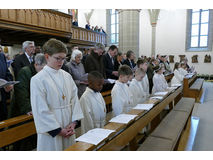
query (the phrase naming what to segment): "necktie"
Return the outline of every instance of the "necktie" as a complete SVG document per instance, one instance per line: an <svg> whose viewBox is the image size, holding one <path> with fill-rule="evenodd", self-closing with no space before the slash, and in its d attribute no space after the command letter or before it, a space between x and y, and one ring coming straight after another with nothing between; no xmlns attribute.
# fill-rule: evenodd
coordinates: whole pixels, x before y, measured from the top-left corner
<svg viewBox="0 0 213 160"><path fill-rule="evenodd" d="M33 61L32 57L29 57L30 63L34 62Z"/></svg>
<svg viewBox="0 0 213 160"><path fill-rule="evenodd" d="M133 68L132 62L130 60L130 67Z"/></svg>
<svg viewBox="0 0 213 160"><path fill-rule="evenodd" d="M114 61L112 56L111 59L113 65L114 67Z"/></svg>

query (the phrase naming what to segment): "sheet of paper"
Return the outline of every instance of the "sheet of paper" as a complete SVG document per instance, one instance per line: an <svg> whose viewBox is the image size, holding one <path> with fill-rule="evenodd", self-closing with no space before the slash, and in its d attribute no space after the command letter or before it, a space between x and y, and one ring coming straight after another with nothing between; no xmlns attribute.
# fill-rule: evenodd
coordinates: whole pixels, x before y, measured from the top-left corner
<svg viewBox="0 0 213 160"><path fill-rule="evenodd" d="M114 79L107 79L111 84L115 83L116 80Z"/></svg>
<svg viewBox="0 0 213 160"><path fill-rule="evenodd" d="M150 99L159 99L160 100L164 98L160 96L152 96L154 97L150 97Z"/></svg>
<svg viewBox="0 0 213 160"><path fill-rule="evenodd" d="M96 145L98 144L106 138L112 133L116 131L107 129L100 128L96 128L91 130L90 130L86 133L77 138L76 141L79 141L88 143Z"/></svg>
<svg viewBox="0 0 213 160"><path fill-rule="evenodd" d="M153 95L156 96L162 95L163 96L167 94L169 92L157 92Z"/></svg>
<svg viewBox="0 0 213 160"><path fill-rule="evenodd" d="M133 109L146 110L150 110L154 105L155 104L140 104L136 105Z"/></svg>
<svg viewBox="0 0 213 160"><path fill-rule="evenodd" d="M138 116L136 115L125 114L121 114L113 118L108 122L112 122L119 123L127 124L136 117Z"/></svg>
<svg viewBox="0 0 213 160"><path fill-rule="evenodd" d="M13 85L19 83L19 81L7 81L3 79L0 79L0 88L1 88L5 87L9 85Z"/></svg>
<svg viewBox="0 0 213 160"><path fill-rule="evenodd" d="M171 87L178 87L182 85L183 84L172 84Z"/></svg>

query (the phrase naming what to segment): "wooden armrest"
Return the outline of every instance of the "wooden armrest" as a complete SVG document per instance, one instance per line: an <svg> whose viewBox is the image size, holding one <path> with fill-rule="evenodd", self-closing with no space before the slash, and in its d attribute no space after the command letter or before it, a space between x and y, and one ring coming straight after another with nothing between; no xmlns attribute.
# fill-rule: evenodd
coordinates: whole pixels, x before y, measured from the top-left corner
<svg viewBox="0 0 213 160"><path fill-rule="evenodd" d="M11 126L22 122L26 122L25 121L33 119L33 116L31 115L22 115L17 117L16 117L5 120L0 122L0 129L3 128Z"/></svg>

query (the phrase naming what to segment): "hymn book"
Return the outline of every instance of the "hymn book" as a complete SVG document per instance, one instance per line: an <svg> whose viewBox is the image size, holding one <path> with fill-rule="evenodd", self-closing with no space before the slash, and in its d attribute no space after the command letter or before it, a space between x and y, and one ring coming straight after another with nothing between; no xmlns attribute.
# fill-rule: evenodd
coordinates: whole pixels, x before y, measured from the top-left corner
<svg viewBox="0 0 213 160"><path fill-rule="evenodd" d="M0 79L0 88L7 87L5 86L13 85L19 83L19 81L7 81L3 79Z"/></svg>
<svg viewBox="0 0 213 160"><path fill-rule="evenodd" d="M128 124L129 122L137 117L137 115L123 114L121 114L111 119L109 122L119 123Z"/></svg>
<svg viewBox="0 0 213 160"><path fill-rule="evenodd" d="M116 131L107 129L100 128L96 128L91 130L90 130L86 133L77 138L76 141L79 141L88 143L92 144L97 145L107 138L112 133Z"/></svg>

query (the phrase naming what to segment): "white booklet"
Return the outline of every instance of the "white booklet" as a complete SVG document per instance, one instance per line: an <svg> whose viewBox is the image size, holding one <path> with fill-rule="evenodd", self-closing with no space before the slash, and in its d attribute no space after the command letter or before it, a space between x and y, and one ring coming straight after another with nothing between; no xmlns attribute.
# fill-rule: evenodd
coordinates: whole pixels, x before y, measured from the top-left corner
<svg viewBox="0 0 213 160"><path fill-rule="evenodd" d="M182 85L183 84L172 84L171 87L178 87Z"/></svg>
<svg viewBox="0 0 213 160"><path fill-rule="evenodd" d="M150 97L150 99L156 99L160 100L164 98L160 96L152 96L154 97Z"/></svg>
<svg viewBox="0 0 213 160"><path fill-rule="evenodd" d="M107 79L109 82L110 83L112 84L116 82L116 80L114 79Z"/></svg>
<svg viewBox="0 0 213 160"><path fill-rule="evenodd" d="M90 130L86 133L77 138L76 141L79 141L88 143L92 144L97 145L105 139L112 133L116 131L114 130L112 130L100 128L96 128L91 130Z"/></svg>
<svg viewBox="0 0 213 160"><path fill-rule="evenodd" d="M13 85L19 83L19 81L7 81L3 79L0 79L0 88L1 88L5 87L9 85Z"/></svg>
<svg viewBox="0 0 213 160"><path fill-rule="evenodd" d="M177 86L172 86L174 87L167 87L168 90L173 90L177 88Z"/></svg>
<svg viewBox="0 0 213 160"><path fill-rule="evenodd" d="M154 93L154 96L157 96L162 95L163 96L167 94L169 92L158 92Z"/></svg>
<svg viewBox="0 0 213 160"><path fill-rule="evenodd" d="M119 123L127 124L136 117L138 116L136 115L125 114L121 114L113 118L108 122L112 122Z"/></svg>
<svg viewBox="0 0 213 160"><path fill-rule="evenodd" d="M138 104L132 109L145 110L149 110L155 105L153 104Z"/></svg>

